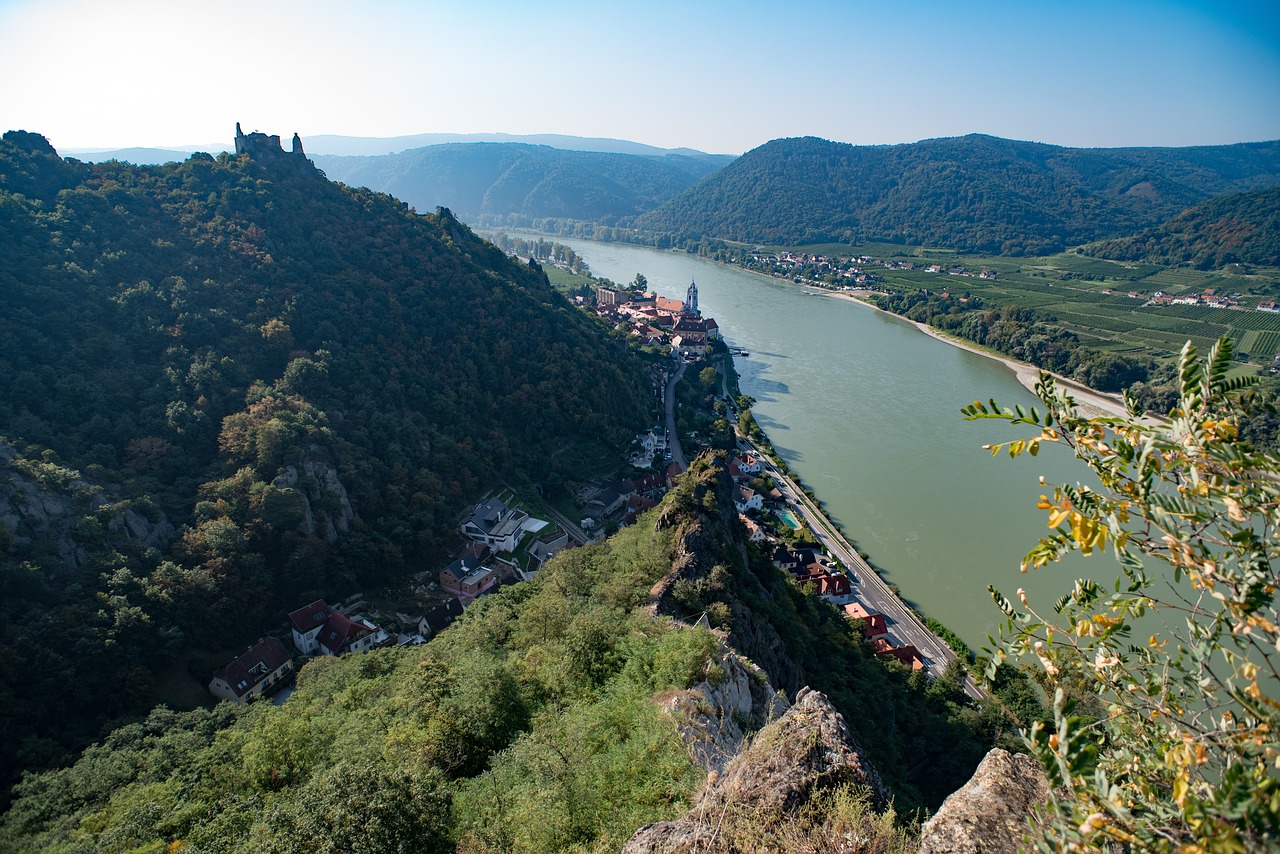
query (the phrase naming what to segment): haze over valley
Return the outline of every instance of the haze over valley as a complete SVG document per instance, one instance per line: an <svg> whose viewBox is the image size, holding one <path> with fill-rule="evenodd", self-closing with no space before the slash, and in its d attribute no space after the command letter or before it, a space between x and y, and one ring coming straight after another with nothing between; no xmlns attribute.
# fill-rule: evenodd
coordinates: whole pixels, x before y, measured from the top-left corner
<svg viewBox="0 0 1280 854"><path fill-rule="evenodd" d="M281 3L240 11L186 3L14 2L0 5L1 78L0 204L0 853L34 851L875 851L1270 851L1280 844L1276 674L1280 661L1280 111L1280 10L1268 3L857 3L741 4Z"/></svg>

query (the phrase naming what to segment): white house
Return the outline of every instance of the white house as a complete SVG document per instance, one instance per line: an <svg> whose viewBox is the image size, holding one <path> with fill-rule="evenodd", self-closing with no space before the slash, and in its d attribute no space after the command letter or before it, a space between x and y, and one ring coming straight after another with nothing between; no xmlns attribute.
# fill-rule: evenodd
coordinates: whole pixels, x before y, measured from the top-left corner
<svg viewBox="0 0 1280 854"><path fill-rule="evenodd" d="M325 654L336 655L347 652L359 652L371 649L390 637L386 632L358 615L350 618L331 608L321 599L289 614L293 641L298 650L305 655Z"/></svg>
<svg viewBox="0 0 1280 854"><path fill-rule="evenodd" d="M744 513L750 510L760 510L763 505L763 499L761 495L748 487L741 485L737 485L734 490L733 498L735 506L739 513Z"/></svg>
<svg viewBox="0 0 1280 854"><path fill-rule="evenodd" d="M528 514L518 509L511 508L495 496L476 505L472 512L459 528L462 535L472 540L489 546L496 551L512 552L518 543L525 523L529 518Z"/></svg>

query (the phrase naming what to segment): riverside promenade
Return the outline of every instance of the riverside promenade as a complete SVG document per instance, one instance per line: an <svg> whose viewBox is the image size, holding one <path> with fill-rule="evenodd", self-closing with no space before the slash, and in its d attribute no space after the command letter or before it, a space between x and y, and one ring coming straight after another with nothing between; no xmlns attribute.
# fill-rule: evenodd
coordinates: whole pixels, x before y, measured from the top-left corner
<svg viewBox="0 0 1280 854"><path fill-rule="evenodd" d="M821 546L852 573L854 595L868 610L885 615L889 634L895 646L914 645L921 655L930 674L936 679L957 655L947 644L931 632L894 591L858 553L820 509L791 478L778 469L764 449L749 439L739 436L740 448L754 452L789 504L801 514ZM970 676L966 676L964 690L974 700L981 700L985 695L974 683Z"/></svg>

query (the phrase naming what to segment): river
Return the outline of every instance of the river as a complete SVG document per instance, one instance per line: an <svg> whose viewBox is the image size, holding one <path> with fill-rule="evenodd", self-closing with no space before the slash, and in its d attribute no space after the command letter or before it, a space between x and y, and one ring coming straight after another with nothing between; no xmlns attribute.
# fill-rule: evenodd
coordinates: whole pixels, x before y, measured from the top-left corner
<svg viewBox="0 0 1280 854"><path fill-rule="evenodd" d="M754 415L788 465L810 486L855 543L912 604L945 623L977 649L1002 619L985 588L993 583L1011 597L1022 586L1046 608L1088 569L1100 580L1110 577L1114 564L1087 566L1078 558L1024 576L1019 571L1020 558L1047 531L1045 514L1035 509L1036 498L1047 490L1037 479L1075 481L1084 473L1062 448L1048 448L1035 458L990 457L980 446L1025 434L996 421L964 422L958 410L974 400L994 398L1002 405L1036 403L1004 364L933 339L906 322L855 302L683 253L555 237L583 257L595 275L628 284L641 272L660 295L683 299L690 280L697 280L701 312L716 319L727 342L751 354L734 358L743 392L756 399Z"/></svg>

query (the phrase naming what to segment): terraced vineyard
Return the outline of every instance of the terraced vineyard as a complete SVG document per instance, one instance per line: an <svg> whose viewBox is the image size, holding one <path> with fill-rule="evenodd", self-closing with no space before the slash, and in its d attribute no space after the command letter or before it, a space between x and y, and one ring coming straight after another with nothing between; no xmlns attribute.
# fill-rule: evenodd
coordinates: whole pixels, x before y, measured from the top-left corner
<svg viewBox="0 0 1280 854"><path fill-rule="evenodd" d="M946 291L958 296L978 296L988 307L1009 304L1039 309L1056 317L1062 326L1107 349L1168 359L1177 353L1188 338L1202 349L1224 334L1232 338L1241 356L1246 354L1256 364L1267 365L1280 349L1280 314L1254 310L1260 301L1280 299L1280 269L1261 269L1244 272L1206 272L1183 268L1165 268L1147 264L1124 264L1067 253L1037 258L959 256L900 246L895 257L909 257L919 268L936 263L948 270L960 263L970 275L950 275L911 270L876 270L889 289ZM1159 290L1173 296L1202 293L1209 288L1219 295L1238 295L1240 308L1224 309L1201 306L1148 305L1148 301ZM996 270L998 279L981 279L975 274L982 269Z"/></svg>

